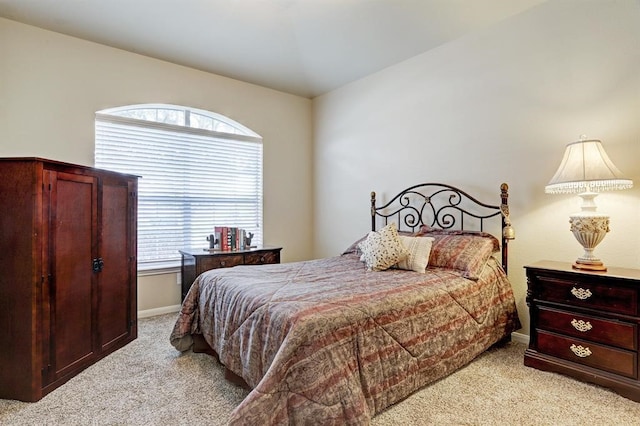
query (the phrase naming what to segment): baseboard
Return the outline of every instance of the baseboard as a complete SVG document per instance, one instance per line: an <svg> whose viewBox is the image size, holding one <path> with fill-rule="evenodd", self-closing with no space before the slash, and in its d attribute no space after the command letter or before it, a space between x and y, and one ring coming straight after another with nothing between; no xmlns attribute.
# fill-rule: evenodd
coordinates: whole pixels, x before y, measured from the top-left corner
<svg viewBox="0 0 640 426"><path fill-rule="evenodd" d="M168 306L138 311L138 318L146 318L164 314L176 312L180 312L181 305L174 305Z"/></svg>
<svg viewBox="0 0 640 426"><path fill-rule="evenodd" d="M511 335L513 341L520 343L522 343L528 345L530 340L530 336L517 332L513 332Z"/></svg>

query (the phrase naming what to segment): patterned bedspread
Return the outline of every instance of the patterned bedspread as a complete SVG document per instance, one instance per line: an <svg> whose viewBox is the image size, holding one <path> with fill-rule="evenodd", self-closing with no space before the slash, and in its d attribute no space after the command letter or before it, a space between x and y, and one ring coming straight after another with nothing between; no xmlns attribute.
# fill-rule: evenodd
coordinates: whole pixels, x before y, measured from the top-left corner
<svg viewBox="0 0 640 426"><path fill-rule="evenodd" d="M425 274L402 270L366 272L357 254L345 254L333 258L293 263L228 268L209 271L197 278L186 298L170 338L173 345L180 351L188 350L192 343L191 334L201 333L226 367L246 381L253 389L247 397L232 413L231 424L336 424L368 425L372 416L409 395L416 390L456 370L520 326L511 286L495 259L491 258L478 281L463 279L457 271L430 267Z"/></svg>

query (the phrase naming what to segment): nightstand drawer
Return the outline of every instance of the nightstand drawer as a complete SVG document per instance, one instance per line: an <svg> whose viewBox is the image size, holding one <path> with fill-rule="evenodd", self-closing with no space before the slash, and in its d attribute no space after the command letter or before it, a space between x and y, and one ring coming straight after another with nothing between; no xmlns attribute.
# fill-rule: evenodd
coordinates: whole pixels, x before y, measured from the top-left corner
<svg viewBox="0 0 640 426"><path fill-rule="evenodd" d="M537 330L537 350L542 353L567 360L584 365L632 378L637 378L637 353L613 348L582 340L558 335L546 332L541 330Z"/></svg>
<svg viewBox="0 0 640 426"><path fill-rule="evenodd" d="M562 303L583 307L630 315L638 315L638 308L637 289L628 287L616 286L610 286L585 280L577 281L579 280L562 279L538 275L536 278L539 284L537 297L544 301Z"/></svg>
<svg viewBox="0 0 640 426"><path fill-rule="evenodd" d="M539 307L538 316L538 327L543 329L557 332L562 334L626 349L635 350L637 347L637 328L636 324L621 321L604 319L592 316L541 307Z"/></svg>

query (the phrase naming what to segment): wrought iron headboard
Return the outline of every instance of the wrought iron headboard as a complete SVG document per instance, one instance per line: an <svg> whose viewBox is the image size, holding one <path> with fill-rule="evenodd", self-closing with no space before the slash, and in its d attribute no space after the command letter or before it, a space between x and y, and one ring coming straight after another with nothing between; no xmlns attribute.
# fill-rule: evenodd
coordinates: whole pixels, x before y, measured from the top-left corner
<svg viewBox="0 0 640 426"><path fill-rule="evenodd" d="M371 191L371 230L376 231L376 217L382 217L386 226L390 219L394 219L400 231L414 232L424 225L433 228L448 230L470 230L486 232L486 222L499 216L501 220L501 235L497 236L501 243L502 266L506 273L508 262L508 241L514 238L514 232L510 222L508 200L508 185L504 182L500 188L501 205L492 205L483 203L458 188L446 184L436 183L424 183L412 186L400 192L384 205L376 207L376 193Z"/></svg>

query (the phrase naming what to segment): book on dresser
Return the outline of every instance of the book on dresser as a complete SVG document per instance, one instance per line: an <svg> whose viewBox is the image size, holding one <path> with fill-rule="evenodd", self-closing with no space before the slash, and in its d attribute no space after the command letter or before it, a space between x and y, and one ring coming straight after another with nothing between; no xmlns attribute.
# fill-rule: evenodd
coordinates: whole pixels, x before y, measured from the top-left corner
<svg viewBox="0 0 640 426"><path fill-rule="evenodd" d="M607 272L593 272L573 269L570 263L542 261L525 267L528 287L526 300L529 307L531 323L530 330L530 343L524 357L524 364L538 369L560 373L609 388L630 399L640 402L639 357L640 307L640 270L624 268L609 267Z"/></svg>
<svg viewBox="0 0 640 426"><path fill-rule="evenodd" d="M213 242L207 250L212 251L234 251L250 248L256 248L246 244L248 235L250 240L253 235L252 233L248 233L245 229L237 227L223 226L214 226L214 234L207 239L211 242Z"/></svg>

